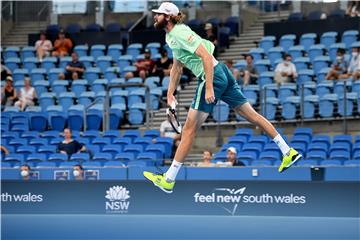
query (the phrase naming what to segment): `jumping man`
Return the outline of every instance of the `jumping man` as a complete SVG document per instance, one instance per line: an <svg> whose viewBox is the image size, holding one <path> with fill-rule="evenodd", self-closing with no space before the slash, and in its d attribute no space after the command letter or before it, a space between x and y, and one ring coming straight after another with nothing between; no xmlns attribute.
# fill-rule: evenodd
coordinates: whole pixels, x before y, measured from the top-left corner
<svg viewBox="0 0 360 240"><path fill-rule="evenodd" d="M239 86L226 65L217 61L213 56L214 46L211 42L201 38L187 26L182 23L184 16L174 4L169 2L163 2L158 9L152 10L155 14L154 18L155 22L154 25L156 29L164 29L166 32L166 42L173 52L173 65L170 74L170 81L167 94L167 104L171 106L178 103L173 94L177 87L182 71L183 66L187 67L195 74L198 79L198 83L195 95L184 126L180 143L175 154L172 164L166 173L162 175L148 172L144 172L144 176L165 192L172 193L176 176L191 148L197 131L206 119L218 100L224 101L238 113L250 122L259 127L268 134L279 147L283 155L283 160L278 170L281 172L293 165L302 156L294 149L289 147L282 137L270 122L254 110L241 91Z"/></svg>

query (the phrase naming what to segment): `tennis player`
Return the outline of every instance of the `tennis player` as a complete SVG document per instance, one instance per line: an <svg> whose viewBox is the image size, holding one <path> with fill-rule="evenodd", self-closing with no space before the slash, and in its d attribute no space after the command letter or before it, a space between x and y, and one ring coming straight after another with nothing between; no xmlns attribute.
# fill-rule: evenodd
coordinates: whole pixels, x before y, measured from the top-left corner
<svg viewBox="0 0 360 240"><path fill-rule="evenodd" d="M165 192L170 193L173 191L176 177L182 165L192 146L196 133L213 109L218 100L224 101L238 113L250 122L259 127L268 134L279 147L283 155L283 159L278 171L281 172L293 165L302 156L294 149L289 147L282 137L270 122L254 110L241 91L239 86L226 65L217 61L213 56L214 46L211 42L201 38L186 25L182 23L184 16L179 10L177 6L170 2L163 2L158 9L152 10L155 14L154 19L154 25L156 29L164 29L166 32L166 42L173 52L173 65L170 74L170 81L167 94L167 105L172 106L178 102L173 94L179 82L183 66L187 67L195 74L198 79L197 89L182 132L181 142L176 152L172 163L167 172L162 175L149 172L144 172L144 176Z"/></svg>

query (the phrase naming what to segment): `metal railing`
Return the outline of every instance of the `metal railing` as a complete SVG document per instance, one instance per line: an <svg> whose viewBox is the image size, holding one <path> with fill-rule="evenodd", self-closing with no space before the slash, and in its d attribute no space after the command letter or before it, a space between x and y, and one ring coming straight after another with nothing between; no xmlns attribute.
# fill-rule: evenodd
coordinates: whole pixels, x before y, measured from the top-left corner
<svg viewBox="0 0 360 240"><path fill-rule="evenodd" d="M51 4L47 3L49 4L46 4L41 8L37 14L37 21L39 28L41 25L41 17L44 11L49 9L49 5ZM50 16L49 10L47 15L46 13L46 22L49 18L49 14Z"/></svg>
<svg viewBox="0 0 360 240"><path fill-rule="evenodd" d="M348 94L347 89L347 81L343 81L343 100L342 105L343 103L343 109L342 114L340 114L341 118L343 121L343 133L346 134L348 133L348 119L347 98ZM300 120L301 127L302 126L304 125L305 115L305 85L303 82L302 84L297 86L300 91L300 102L299 106L300 114L300 119L298 117L297 120ZM267 109L266 105L267 101L267 86L265 85L260 88L259 110L262 115L267 116ZM341 101L338 101L337 100L338 113L342 112L339 110ZM338 96L338 100L340 99L340 96ZM319 99L319 103L320 105L320 101Z"/></svg>
<svg viewBox="0 0 360 240"><path fill-rule="evenodd" d="M101 102L101 99L97 99L95 100L91 103L85 107L84 106L83 115L83 126L85 132L87 129L87 121L86 114L87 110L91 108L93 106L99 102Z"/></svg>
<svg viewBox="0 0 360 240"><path fill-rule="evenodd" d="M146 85L142 83L128 83L126 84L111 84L106 86L106 94L104 102L103 123L103 131L109 130L110 128L110 90L114 88L126 88L124 89L131 87L141 87L145 88L145 93L146 113L146 121L145 126L146 124L146 129L149 129L150 108L150 88Z"/></svg>

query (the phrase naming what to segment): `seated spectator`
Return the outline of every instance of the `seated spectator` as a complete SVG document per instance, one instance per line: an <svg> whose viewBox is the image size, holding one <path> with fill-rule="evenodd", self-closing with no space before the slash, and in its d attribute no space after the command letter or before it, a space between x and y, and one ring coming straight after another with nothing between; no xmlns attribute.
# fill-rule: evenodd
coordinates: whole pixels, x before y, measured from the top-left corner
<svg viewBox="0 0 360 240"><path fill-rule="evenodd" d="M198 167L213 167L214 165L215 164L211 162L212 158L212 152L209 150L205 150L203 153L203 161L198 164Z"/></svg>
<svg viewBox="0 0 360 240"><path fill-rule="evenodd" d="M65 35L64 31L60 31L58 35L58 39L55 41L54 46L54 51L52 52L52 56L59 57L61 57L68 56L73 46L73 45L72 41L68 38L65 37Z"/></svg>
<svg viewBox="0 0 360 240"><path fill-rule="evenodd" d="M84 170L82 166L83 165L77 164L75 166L74 164L73 171L73 175L75 178L75 180L83 180L84 178Z"/></svg>
<svg viewBox="0 0 360 240"><path fill-rule="evenodd" d="M30 178L30 173L31 169L29 165L27 164L23 164L20 168L20 173L21 175L23 180L29 180Z"/></svg>
<svg viewBox="0 0 360 240"><path fill-rule="evenodd" d="M275 70L275 74L274 79L276 83L281 84L289 82L294 82L298 76L295 65L291 62L292 60L292 58L290 54L285 54L283 58L284 60L276 66Z"/></svg>
<svg viewBox="0 0 360 240"><path fill-rule="evenodd" d="M352 54L350 62L346 74L343 74L339 77L342 79L346 79L352 77L352 78L354 81L360 79L360 48L356 47L355 47L353 48L352 49Z"/></svg>
<svg viewBox="0 0 360 240"><path fill-rule="evenodd" d="M69 128L65 128L64 131L64 140L58 144L57 150L61 153L66 154L70 157L72 154L86 151L86 147L82 144L77 141L72 139L72 134L70 129Z"/></svg>
<svg viewBox="0 0 360 240"><path fill-rule="evenodd" d="M37 97L35 89L31 86L30 79L28 76L26 76L24 82L24 84L25 86L21 88L19 94L18 98L19 100L15 102L15 106L19 107L21 112L25 110L27 106L34 106L37 99Z"/></svg>
<svg viewBox="0 0 360 240"><path fill-rule="evenodd" d="M167 118L166 120L161 123L160 128L160 136L163 137L169 137L173 139L174 141L174 147L173 151L174 153L176 149L180 143L181 135L175 132L170 122L169 122Z"/></svg>
<svg viewBox="0 0 360 240"><path fill-rule="evenodd" d="M127 80L133 77L139 77L143 79L144 80L149 76L152 71L154 67L155 63L151 58L151 53L149 49L145 49L144 54L144 59L139 59L135 64L135 65L137 68L136 72L130 72L125 75L125 79Z"/></svg>
<svg viewBox="0 0 360 240"><path fill-rule="evenodd" d="M170 75L170 71L172 67L172 60L168 58L168 54L166 50L160 50L161 58L155 62L154 68L153 68L152 72L152 76L159 76L161 80L162 80L164 76L168 76Z"/></svg>
<svg viewBox="0 0 360 240"><path fill-rule="evenodd" d="M240 77L244 78L243 79L243 85L245 86L251 84L257 84L258 76L258 72L256 68L253 63L253 56L251 55L246 55L245 58L247 64L245 68L240 70L239 73Z"/></svg>
<svg viewBox="0 0 360 240"><path fill-rule="evenodd" d="M13 85L13 80L11 76L8 76L6 79L6 84L2 91L1 96L2 94L2 99L1 104L7 106L12 106L14 103L16 99L16 90Z"/></svg>
<svg viewBox="0 0 360 240"><path fill-rule="evenodd" d="M348 4L348 6L346 14L351 17L359 17L360 15L360 2L358 1L349 1Z"/></svg>
<svg viewBox="0 0 360 240"><path fill-rule="evenodd" d="M214 29L211 23L206 23L205 26L204 30L206 31L206 35L205 39L208 40L213 43L215 47L213 56L217 57L218 45L218 40L216 35L214 31Z"/></svg>
<svg viewBox="0 0 360 240"><path fill-rule="evenodd" d="M222 166L245 166L245 164L239 160L237 160L237 152L236 148L232 147L229 147L227 150L227 158L226 162L218 162L217 165Z"/></svg>
<svg viewBox="0 0 360 240"><path fill-rule="evenodd" d="M39 61L42 61L43 58L49 56L51 51L53 47L51 41L46 39L46 35L44 31L40 32L40 38L35 44L35 48Z"/></svg>
<svg viewBox="0 0 360 240"><path fill-rule="evenodd" d="M69 79L75 80L82 79L84 71L85 71L85 67L83 63L79 61L78 54L75 52L71 53L72 61L68 63L65 69L66 70L65 74L60 72L59 77L60 80Z"/></svg>
<svg viewBox="0 0 360 240"><path fill-rule="evenodd" d="M12 75L12 73L10 69L4 65L4 63L2 59L1 61L1 80L5 80L7 77Z"/></svg>
<svg viewBox="0 0 360 240"><path fill-rule="evenodd" d="M336 60L333 62L331 70L329 72L326 77L327 80L336 80L340 79L340 76L344 76L345 73L346 75L348 68L348 63L345 59L344 55L346 50L338 48L337 53Z"/></svg>

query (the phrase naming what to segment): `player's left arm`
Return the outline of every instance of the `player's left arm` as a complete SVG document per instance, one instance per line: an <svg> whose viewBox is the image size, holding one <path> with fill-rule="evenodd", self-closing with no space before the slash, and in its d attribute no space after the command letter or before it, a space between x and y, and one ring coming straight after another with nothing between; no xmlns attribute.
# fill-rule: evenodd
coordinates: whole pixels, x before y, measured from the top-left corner
<svg viewBox="0 0 360 240"><path fill-rule="evenodd" d="M213 56L207 51L203 45L204 44L200 44L197 49L196 48L195 54L199 56L202 60L205 73L206 87L205 95L205 99L207 103L213 103L215 100L215 98L213 86L214 70L213 61Z"/></svg>

